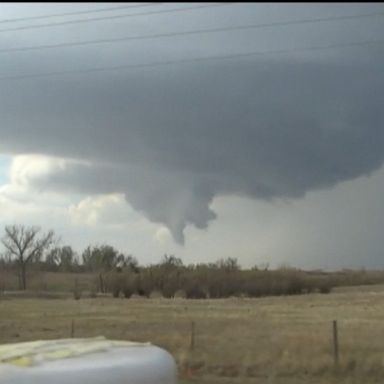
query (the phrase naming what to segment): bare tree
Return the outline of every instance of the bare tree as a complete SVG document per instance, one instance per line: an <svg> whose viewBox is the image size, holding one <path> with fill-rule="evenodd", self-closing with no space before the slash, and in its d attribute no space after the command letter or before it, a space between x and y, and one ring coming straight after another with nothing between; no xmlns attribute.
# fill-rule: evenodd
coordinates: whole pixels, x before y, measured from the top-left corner
<svg viewBox="0 0 384 384"><path fill-rule="evenodd" d="M9 255L16 258L20 273L20 289L25 290L26 288L26 272L27 264L31 262L35 259L42 256L43 252L49 248L55 241L54 232L51 230L46 233L39 236L40 228L36 226L26 227L22 225L5 226L5 234L1 241Z"/></svg>

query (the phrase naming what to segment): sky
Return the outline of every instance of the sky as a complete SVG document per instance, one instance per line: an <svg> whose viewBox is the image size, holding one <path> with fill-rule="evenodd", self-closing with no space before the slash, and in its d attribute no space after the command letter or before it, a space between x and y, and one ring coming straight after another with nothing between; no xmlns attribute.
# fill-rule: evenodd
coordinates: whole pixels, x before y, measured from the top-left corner
<svg viewBox="0 0 384 384"><path fill-rule="evenodd" d="M11 224L38 225L44 230L54 229L64 244L69 244L80 253L89 244L112 244L121 251L134 256L143 264L157 262L165 253L179 256L185 263L212 262L221 258L236 257L242 266L290 266L308 269L383 268L384 188L384 6L379 3L158 3L32 3L2 3L0 12L0 227Z"/></svg>

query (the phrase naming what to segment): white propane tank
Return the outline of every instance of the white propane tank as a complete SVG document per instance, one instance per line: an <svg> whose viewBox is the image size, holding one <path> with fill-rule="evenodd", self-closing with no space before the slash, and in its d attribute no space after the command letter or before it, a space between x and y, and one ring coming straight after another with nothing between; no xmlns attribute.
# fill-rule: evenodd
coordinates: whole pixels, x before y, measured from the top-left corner
<svg viewBox="0 0 384 384"><path fill-rule="evenodd" d="M108 340L102 337L87 339L67 339L39 341L0 345L0 384L82 384L86 383L99 384L176 384L177 371L175 362L172 356L164 350L149 343L140 343Z"/></svg>

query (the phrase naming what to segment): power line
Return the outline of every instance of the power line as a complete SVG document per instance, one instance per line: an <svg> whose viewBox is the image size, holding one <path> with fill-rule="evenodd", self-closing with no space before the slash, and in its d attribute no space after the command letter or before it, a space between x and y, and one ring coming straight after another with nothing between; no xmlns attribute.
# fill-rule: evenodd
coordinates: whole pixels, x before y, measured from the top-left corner
<svg viewBox="0 0 384 384"><path fill-rule="evenodd" d="M0 32L18 31L23 30L43 28L60 26L80 23L93 22L97 21L117 19L122 18L143 16L160 14L189 11L207 8L217 7L222 6L230 5L234 4L229 2L227 3L218 3L206 5L202 5L193 7L175 8L163 10L144 12L139 13L118 15L114 15L102 17L89 18L85 19L70 20L54 23L49 23L37 25L30 25L11 28L4 29L0 29Z"/></svg>
<svg viewBox="0 0 384 384"><path fill-rule="evenodd" d="M73 16L76 15L94 13L119 10L124 9L139 8L156 5L164 3L146 3L148 4L131 5L115 7L101 8L94 10L88 10L72 12L60 13L53 14L43 15L28 17L19 18L7 19L0 20L0 24L5 23L18 22L22 21L37 20L50 18L55 17Z"/></svg>
<svg viewBox="0 0 384 384"><path fill-rule="evenodd" d="M299 48L283 49L263 51L258 51L239 53L224 55L209 56L186 59L164 61L160 61L149 63L130 64L117 66L104 67L75 70L59 71L46 73L34 74L19 75L0 77L0 81L28 79L50 77L63 75L80 74L134 69L149 68L172 65L173 64L185 64L221 60L230 60L238 58L244 58L256 56L261 56L271 54L284 54L289 53L310 51L323 50L338 48L346 48L380 44L384 44L384 40L373 40L369 41L354 42L346 43Z"/></svg>
<svg viewBox="0 0 384 384"><path fill-rule="evenodd" d="M376 16L384 16L384 11L375 13L339 16L310 19L305 19L286 21L281 21L258 24L252 24L240 26L224 27L212 28L186 31L174 32L155 34L123 37L119 38L91 40L53 44L15 48L0 49L0 54L3 53L20 52L34 50L39 50L80 46L124 42L138 40L154 39L201 34L217 33L221 32L256 29L284 26L331 21L349 20L351 19L364 18Z"/></svg>

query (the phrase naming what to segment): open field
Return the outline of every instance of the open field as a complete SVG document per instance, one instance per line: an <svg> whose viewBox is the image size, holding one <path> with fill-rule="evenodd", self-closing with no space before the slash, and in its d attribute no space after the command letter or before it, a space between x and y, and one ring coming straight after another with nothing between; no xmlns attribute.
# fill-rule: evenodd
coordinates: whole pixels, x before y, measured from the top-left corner
<svg viewBox="0 0 384 384"><path fill-rule="evenodd" d="M289 383L372 383L381 382L384 375L384 286L369 286L337 289L329 295L312 294L297 296L250 299L192 300L141 299L85 298L75 302L71 297L55 300L18 297L14 295L4 295L0 300L0 343L71 336L71 319L75 319L75 337L85 337L103 335L110 338L152 342L169 350L175 357L179 365L181 383L215 384L220 383ZM337 372L333 366L331 321L338 319L340 343L340 364ZM190 344L192 319L196 324L195 347L191 351Z"/></svg>

